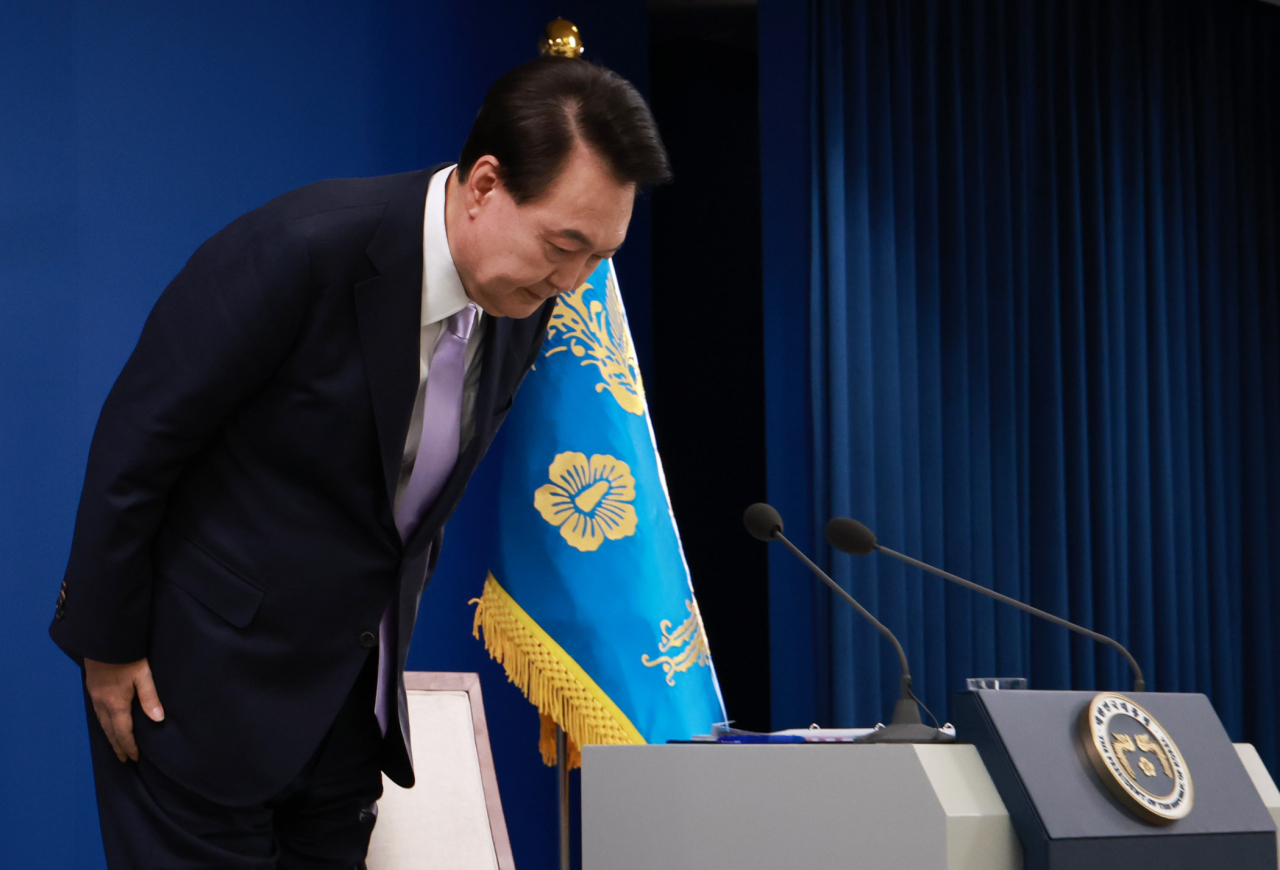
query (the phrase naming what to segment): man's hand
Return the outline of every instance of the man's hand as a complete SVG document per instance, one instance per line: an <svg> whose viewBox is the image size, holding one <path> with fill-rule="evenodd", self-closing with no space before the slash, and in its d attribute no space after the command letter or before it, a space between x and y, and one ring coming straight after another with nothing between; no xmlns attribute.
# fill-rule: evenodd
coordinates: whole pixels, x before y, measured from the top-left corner
<svg viewBox="0 0 1280 870"><path fill-rule="evenodd" d="M133 734L131 709L135 694L145 714L156 723L164 719L147 658L126 664L111 664L85 659L84 664L87 689L100 724L120 761L138 760L139 754Z"/></svg>

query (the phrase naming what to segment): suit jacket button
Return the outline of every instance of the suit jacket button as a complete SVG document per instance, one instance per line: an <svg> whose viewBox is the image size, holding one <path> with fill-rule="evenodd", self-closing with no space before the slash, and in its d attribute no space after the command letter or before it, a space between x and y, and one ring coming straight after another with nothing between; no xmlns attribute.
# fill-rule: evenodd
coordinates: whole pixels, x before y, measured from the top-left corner
<svg viewBox="0 0 1280 870"><path fill-rule="evenodd" d="M359 637L359 642L362 647L367 648L371 648L375 646L377 642L377 637L372 631L363 631Z"/></svg>

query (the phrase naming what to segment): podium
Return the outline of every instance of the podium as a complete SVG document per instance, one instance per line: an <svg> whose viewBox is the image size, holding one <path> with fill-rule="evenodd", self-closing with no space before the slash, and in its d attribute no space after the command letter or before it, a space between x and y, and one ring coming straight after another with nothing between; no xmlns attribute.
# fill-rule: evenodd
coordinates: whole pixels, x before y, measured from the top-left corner
<svg viewBox="0 0 1280 870"><path fill-rule="evenodd" d="M1277 867L1275 819L1280 818L1280 794L1251 746L1232 746L1204 696L1136 694L1176 737L1196 786L1196 804L1186 818L1161 828L1135 818L1092 776L1075 720L1094 693L1046 692L995 692L957 699L954 710L959 743L947 745L874 745L840 744L589 746L582 751L582 850L584 870L732 868L746 870L784 867L969 870L1016 870L1025 866L1053 870L1138 866L1173 869Z"/></svg>
<svg viewBox="0 0 1280 870"><path fill-rule="evenodd" d="M679 745L583 747L582 777L582 870L689 870L711 868L742 870L873 868L880 870L1018 870L1022 853L1005 809L976 749L970 745Z"/></svg>
<svg viewBox="0 0 1280 870"><path fill-rule="evenodd" d="M951 708L958 735L975 744L1004 802L1024 850L1027 870L1070 870L1108 866L1148 866L1171 870L1228 867L1238 870L1270 870L1277 867L1276 824L1207 697L1202 694L1140 692L1113 696L1128 708L1153 719L1157 731L1177 741L1169 748L1185 758L1188 793L1195 797L1189 813L1176 821L1152 824L1126 808L1126 802L1109 787L1116 784L1091 768L1100 763L1136 774L1138 759L1144 755L1153 779L1160 776L1160 757L1149 739L1150 752L1141 752L1143 740L1124 739L1128 754L1090 761L1080 719L1098 692L977 691L957 694ZM1156 807L1160 803L1147 794L1144 799Z"/></svg>

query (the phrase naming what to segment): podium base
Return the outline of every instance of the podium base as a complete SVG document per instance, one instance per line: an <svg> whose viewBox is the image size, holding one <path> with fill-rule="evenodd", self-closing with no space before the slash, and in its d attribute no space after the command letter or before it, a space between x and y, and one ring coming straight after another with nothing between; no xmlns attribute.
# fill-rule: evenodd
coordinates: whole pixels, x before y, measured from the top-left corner
<svg viewBox="0 0 1280 870"><path fill-rule="evenodd" d="M910 677L903 677L903 695L896 703L892 719L889 725L880 725L870 733L854 739L853 743L892 744L924 744L953 743L955 739L954 735L922 723L919 710L919 702L910 691Z"/></svg>
<svg viewBox="0 0 1280 870"><path fill-rule="evenodd" d="M954 735L920 723L900 723L885 726L865 735L856 738L851 742L869 744L938 744L955 742Z"/></svg>

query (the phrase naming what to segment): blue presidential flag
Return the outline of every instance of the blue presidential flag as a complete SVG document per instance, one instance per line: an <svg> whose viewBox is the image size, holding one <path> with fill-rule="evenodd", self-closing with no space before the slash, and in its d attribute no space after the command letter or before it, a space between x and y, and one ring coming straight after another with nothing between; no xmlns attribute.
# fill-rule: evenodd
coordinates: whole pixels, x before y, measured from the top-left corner
<svg viewBox="0 0 1280 870"><path fill-rule="evenodd" d="M578 290L559 296L538 361L525 379L510 415L501 475L497 552L475 613L475 633L543 716L542 751L549 764L555 762L554 725L564 728L570 743L571 764L581 745L657 743L709 733L712 724L725 718L717 680L662 472L632 342L611 261L604 261Z"/></svg>

